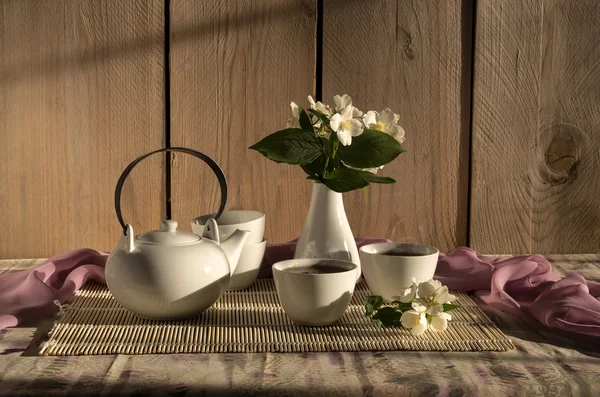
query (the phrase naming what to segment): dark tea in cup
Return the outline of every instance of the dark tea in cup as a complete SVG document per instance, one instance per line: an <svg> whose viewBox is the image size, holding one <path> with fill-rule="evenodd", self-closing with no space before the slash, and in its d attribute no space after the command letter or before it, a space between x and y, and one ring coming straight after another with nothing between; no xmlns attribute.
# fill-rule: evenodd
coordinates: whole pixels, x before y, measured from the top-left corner
<svg viewBox="0 0 600 397"><path fill-rule="evenodd" d="M413 257L426 255L418 253L392 249L392 250L380 253L380 255L392 256Z"/></svg>
<svg viewBox="0 0 600 397"><path fill-rule="evenodd" d="M329 264L325 262L326 263L319 263L313 264L306 266L296 266L287 268L286 271L288 272L300 274L328 274L346 272L347 269Z"/></svg>

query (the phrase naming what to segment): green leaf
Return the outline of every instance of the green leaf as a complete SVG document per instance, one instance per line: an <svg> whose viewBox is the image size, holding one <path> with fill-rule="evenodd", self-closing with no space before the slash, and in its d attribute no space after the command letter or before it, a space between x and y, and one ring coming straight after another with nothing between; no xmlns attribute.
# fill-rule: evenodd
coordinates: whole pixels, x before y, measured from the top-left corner
<svg viewBox="0 0 600 397"><path fill-rule="evenodd" d="M368 318L369 317L373 314L374 309L373 305L369 303L366 303L364 304L365 308L365 314Z"/></svg>
<svg viewBox="0 0 600 397"><path fill-rule="evenodd" d="M314 129L309 117L306 112L303 108L299 106L298 108L299 112L299 123L302 129L309 132L314 134Z"/></svg>
<svg viewBox="0 0 600 397"><path fill-rule="evenodd" d="M300 165L308 164L313 161L321 155L323 151L322 142L314 133L295 128L291 128L276 132L271 134L249 148L259 152L269 159L279 163L284 163Z"/></svg>
<svg viewBox="0 0 600 397"><path fill-rule="evenodd" d="M323 152L326 156L331 157L332 153L332 149L331 147L330 140L324 137L320 137L321 141L322 139L323 147Z"/></svg>
<svg viewBox="0 0 600 397"><path fill-rule="evenodd" d="M382 166L394 160L397 156L406 151L391 135L372 129L365 129L361 135L352 138L352 145L347 146L339 145L338 154L344 163L350 166L358 168L370 168ZM379 184L385 182L375 182Z"/></svg>
<svg viewBox="0 0 600 397"><path fill-rule="evenodd" d="M360 171L361 176L368 182L370 183L387 184L391 184L396 182L393 178L387 177L379 176L369 171Z"/></svg>
<svg viewBox="0 0 600 397"><path fill-rule="evenodd" d="M341 193L363 188L368 186L368 182L360 175L359 171L347 168L337 168L328 174L324 180L323 178L323 183L332 190Z"/></svg>
<svg viewBox="0 0 600 397"><path fill-rule="evenodd" d="M402 313L398 311L393 307L384 307L379 310L375 314L372 318L375 320L380 320L384 326L398 326L402 323L400 320Z"/></svg>
<svg viewBox="0 0 600 397"><path fill-rule="evenodd" d="M383 299L381 296L373 295L369 295L371 296L366 296L363 301L363 305L371 304L374 309L380 309L383 304Z"/></svg>
<svg viewBox="0 0 600 397"><path fill-rule="evenodd" d="M310 179L317 180L321 180L322 178L323 172L325 165L326 158L323 154L311 162L300 166L306 173Z"/></svg>
<svg viewBox="0 0 600 397"><path fill-rule="evenodd" d="M339 158L331 158L330 157L329 162L327 169L327 172L330 173L337 169L346 168L341 162Z"/></svg>
<svg viewBox="0 0 600 397"><path fill-rule="evenodd" d="M332 155L337 153L336 147L339 146L339 138L338 138L336 133L334 132L333 131L330 135L329 141L330 145L329 150Z"/></svg>
<svg viewBox="0 0 600 397"><path fill-rule="evenodd" d="M362 187L362 191L365 198L366 199L368 200L369 196L369 186L367 186L363 188Z"/></svg>
<svg viewBox="0 0 600 397"><path fill-rule="evenodd" d="M383 324L382 324L381 320L375 319L373 319L371 320L373 325L377 328L382 328Z"/></svg>
<svg viewBox="0 0 600 397"><path fill-rule="evenodd" d="M413 309L412 308L412 303L410 302L402 302L398 300L394 300L393 302L392 300L392 305L396 306L399 310L404 311Z"/></svg>
<svg viewBox="0 0 600 397"><path fill-rule="evenodd" d="M450 311L460 307L460 305L451 304L445 303L443 306L444 312Z"/></svg>
<svg viewBox="0 0 600 397"><path fill-rule="evenodd" d="M317 110L313 109L309 109L309 112L316 116L321 122L324 125L330 129L331 129L330 124L329 118L324 114Z"/></svg>

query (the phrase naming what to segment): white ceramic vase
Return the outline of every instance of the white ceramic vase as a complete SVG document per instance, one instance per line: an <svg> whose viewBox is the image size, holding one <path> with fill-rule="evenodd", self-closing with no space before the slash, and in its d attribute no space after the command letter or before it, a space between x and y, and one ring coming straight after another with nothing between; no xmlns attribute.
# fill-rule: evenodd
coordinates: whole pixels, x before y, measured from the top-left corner
<svg viewBox="0 0 600 397"><path fill-rule="evenodd" d="M320 182L314 182L311 201L307 217L295 251L294 258L329 258L343 260L355 263L358 267L356 279L359 280L361 274L360 259L356 243L345 213L342 194L332 190Z"/></svg>

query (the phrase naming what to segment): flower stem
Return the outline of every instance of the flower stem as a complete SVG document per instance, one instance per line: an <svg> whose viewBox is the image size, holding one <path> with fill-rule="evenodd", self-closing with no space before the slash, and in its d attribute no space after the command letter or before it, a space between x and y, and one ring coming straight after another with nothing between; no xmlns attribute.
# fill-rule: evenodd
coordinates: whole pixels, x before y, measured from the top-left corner
<svg viewBox="0 0 600 397"><path fill-rule="evenodd" d="M329 164L330 159L335 158L339 146L339 142L338 140L334 140L333 142L332 155L326 157L326 161L323 173L325 179L328 173L327 169ZM334 139L332 136L330 139Z"/></svg>
<svg viewBox="0 0 600 397"><path fill-rule="evenodd" d="M327 174L327 169L329 162L330 158L328 155L326 158L326 161L323 173L324 178L326 178Z"/></svg>

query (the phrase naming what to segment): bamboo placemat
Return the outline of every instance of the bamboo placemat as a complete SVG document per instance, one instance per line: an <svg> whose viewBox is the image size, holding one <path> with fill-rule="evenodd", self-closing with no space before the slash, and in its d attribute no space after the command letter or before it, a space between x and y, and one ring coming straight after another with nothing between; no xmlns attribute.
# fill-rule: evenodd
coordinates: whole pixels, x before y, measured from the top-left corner
<svg viewBox="0 0 600 397"><path fill-rule="evenodd" d="M305 352L410 350L433 351L507 351L515 348L512 343L466 293L457 293L458 302L462 307L451 312L453 318L447 330L440 333L429 331L417 338L402 328L375 328L364 315L363 298L370 293L364 281L357 286L346 314L337 324L324 327L306 327L294 324L285 314L279 303L272 279L260 279L248 290L228 292L202 315L186 320L165 322L140 319L115 301L106 286L91 282L85 285L72 300L71 305L57 321L39 352L43 355L60 356L100 354L200 353L213 352Z"/></svg>

